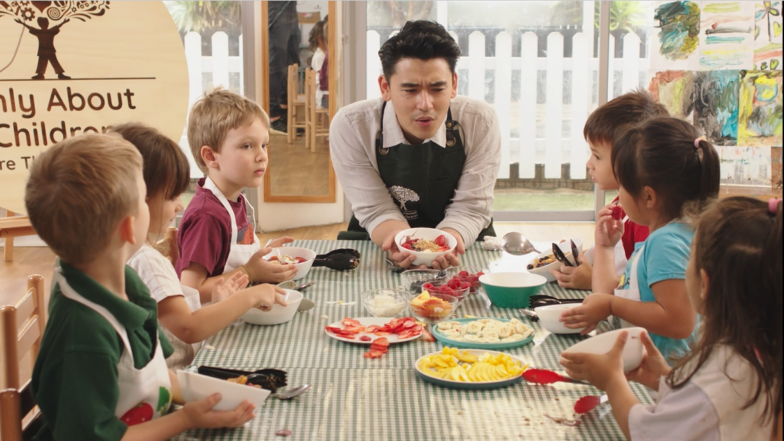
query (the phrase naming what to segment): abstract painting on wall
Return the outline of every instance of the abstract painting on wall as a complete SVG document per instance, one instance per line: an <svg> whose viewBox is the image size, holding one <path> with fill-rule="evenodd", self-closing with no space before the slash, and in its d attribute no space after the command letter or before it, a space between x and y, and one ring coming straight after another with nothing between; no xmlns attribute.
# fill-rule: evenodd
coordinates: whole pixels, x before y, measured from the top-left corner
<svg viewBox="0 0 784 441"><path fill-rule="evenodd" d="M700 2L701 11L700 24L701 29L699 45L699 70L728 69L751 69L753 65L754 23L754 2Z"/></svg>
<svg viewBox="0 0 784 441"><path fill-rule="evenodd" d="M736 70L725 70L721 71L694 72L694 124L706 137L713 144L719 146L731 146L737 144L738 130L738 108L740 72Z"/></svg>
<svg viewBox="0 0 784 441"><path fill-rule="evenodd" d="M740 71L738 138L738 144L750 146L775 145L782 145L782 71Z"/></svg>
<svg viewBox="0 0 784 441"><path fill-rule="evenodd" d="M720 169L721 185L728 186L762 186L770 189L771 181L771 147L718 147L717 149L720 156Z"/></svg>
<svg viewBox="0 0 784 441"><path fill-rule="evenodd" d="M778 70L782 69L782 2L777 2L765 1L760 3L755 3L754 55L754 70Z"/></svg>
<svg viewBox="0 0 784 441"><path fill-rule="evenodd" d="M660 29L658 35L658 48L651 51L651 64L661 70L696 70L698 61L696 53L700 38L700 7L697 1L676 1L674 2L658 2L654 13L654 27Z"/></svg>
<svg viewBox="0 0 784 441"><path fill-rule="evenodd" d="M771 148L771 161L772 169L771 189L774 193L782 191L782 187L784 187L784 170L782 167L782 146L781 146Z"/></svg>
<svg viewBox="0 0 784 441"><path fill-rule="evenodd" d="M649 91L652 95L654 99L665 105L672 116L691 121L693 116L691 116L694 106L694 73L689 71L669 71L657 72L649 84Z"/></svg>

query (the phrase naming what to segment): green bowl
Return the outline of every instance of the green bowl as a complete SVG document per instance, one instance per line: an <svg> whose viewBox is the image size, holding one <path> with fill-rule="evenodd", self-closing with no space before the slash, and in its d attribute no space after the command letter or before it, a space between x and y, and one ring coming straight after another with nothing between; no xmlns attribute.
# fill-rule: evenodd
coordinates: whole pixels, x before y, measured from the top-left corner
<svg viewBox="0 0 784 441"><path fill-rule="evenodd" d="M539 293L548 281L545 277L529 273L511 272L505 273L496 273L486 274L480 277L479 281L488 297L495 306L503 308L528 308L530 297Z"/></svg>

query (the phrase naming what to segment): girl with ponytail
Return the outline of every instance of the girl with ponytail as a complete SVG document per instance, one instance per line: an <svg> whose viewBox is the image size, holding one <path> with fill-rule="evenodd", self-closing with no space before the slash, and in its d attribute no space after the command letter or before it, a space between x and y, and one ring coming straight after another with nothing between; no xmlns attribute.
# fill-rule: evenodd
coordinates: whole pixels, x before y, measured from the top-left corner
<svg viewBox="0 0 784 441"><path fill-rule="evenodd" d="M622 333L612 351L604 355L564 354L562 363L573 377L586 379L607 392L616 420L628 439L641 440L675 439L682 440L730 440L763 441L781 438L782 392L782 296L782 199L773 199L766 203L752 198L732 197L708 207L699 218L686 274L688 300L701 319L700 335L693 350L674 367L670 367L646 333L640 334L647 353L640 367L625 377L621 355L628 335ZM656 405L641 405L628 385L627 377L659 392Z"/></svg>
<svg viewBox="0 0 784 441"><path fill-rule="evenodd" d="M625 131L613 141L612 160L614 174L620 186L620 204L632 222L649 227L651 233L646 241L637 244L619 284L613 293L596 293L587 297L581 306L565 311L561 318L568 328L586 328L583 333L591 332L598 322L610 318L616 327L642 327L649 331L651 339L671 364L688 353L689 345L695 338L698 318L687 297L685 277L694 230L686 218L686 207L693 206L700 210L709 200L718 197L720 168L718 154L710 143L700 138L693 125L676 118L656 117ZM597 217L596 242L613 247L623 235L624 223L612 216L612 207L605 207Z"/></svg>

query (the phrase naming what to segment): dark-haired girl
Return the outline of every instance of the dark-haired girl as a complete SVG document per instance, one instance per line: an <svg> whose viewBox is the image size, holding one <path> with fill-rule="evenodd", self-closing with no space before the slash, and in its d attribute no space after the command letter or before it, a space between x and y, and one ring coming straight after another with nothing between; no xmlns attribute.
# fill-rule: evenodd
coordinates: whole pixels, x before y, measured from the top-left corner
<svg viewBox="0 0 784 441"><path fill-rule="evenodd" d="M691 124L675 118L657 117L628 130L614 142L612 153L613 170L620 187L620 204L633 223L648 226L651 233L646 241L637 244L615 293L598 293L588 296L581 306L564 312L561 318L568 328L586 328L583 333L591 332L598 322L612 316L615 327L642 327L649 331L653 342L670 362L686 354L696 331L697 315L690 305L686 291L685 276L694 229L683 219L685 205L690 204L702 205L719 194L719 156L711 144L699 138L696 130ZM612 207L606 207L598 214L596 240L613 246L623 237L624 224L612 216Z"/></svg>
<svg viewBox="0 0 784 441"><path fill-rule="evenodd" d="M781 437L782 378L782 204L779 198L766 203L752 198L736 197L722 200L706 210L700 218L686 275L688 300L702 318L700 338L692 352L672 369L646 333L640 334L647 352L641 366L627 377L658 391L659 399L656 405L644 406L635 397L624 374L621 356L628 333L622 333L613 349L605 355L562 354L562 362L571 376L586 379L607 393L617 421L627 438L637 440L725 440L764 441Z"/></svg>

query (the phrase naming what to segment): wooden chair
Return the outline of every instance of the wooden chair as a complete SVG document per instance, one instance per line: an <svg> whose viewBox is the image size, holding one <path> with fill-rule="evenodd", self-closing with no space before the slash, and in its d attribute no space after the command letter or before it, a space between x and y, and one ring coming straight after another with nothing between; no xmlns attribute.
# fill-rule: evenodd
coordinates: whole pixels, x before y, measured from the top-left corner
<svg viewBox="0 0 784 441"><path fill-rule="evenodd" d="M299 68L298 64L293 64L288 66L287 83L287 140L289 144L295 143L297 135L296 132L298 128L305 128L306 124L300 111L305 112L305 95L299 92Z"/></svg>
<svg viewBox="0 0 784 441"><path fill-rule="evenodd" d="M306 123L305 129L306 143L306 148L310 148L311 152L315 152L318 137L328 137L329 133L329 109L318 108L316 104L316 82L315 80L317 73L311 69L307 69L305 81L305 101ZM322 116L326 118L323 121Z"/></svg>
<svg viewBox="0 0 784 441"><path fill-rule="evenodd" d="M40 347L41 340L45 326L46 310L44 302L44 278L39 275L31 275L28 279L28 289L24 296L15 305L3 306L0 310L0 316L2 317L4 350L3 369L7 387L20 390L20 381L19 364L26 355L31 354L31 367L34 366Z"/></svg>
<svg viewBox="0 0 784 441"><path fill-rule="evenodd" d="M14 237L23 236L35 235L35 233L28 217L15 217L15 213L9 210L6 210L6 217L0 218L0 238L5 238L4 251L4 259L7 263L13 261Z"/></svg>
<svg viewBox="0 0 784 441"><path fill-rule="evenodd" d="M155 248L162 254L168 258L174 267L175 266L179 257L179 252L177 244L177 239L178 229L175 227L169 227L162 240L155 244Z"/></svg>
<svg viewBox="0 0 784 441"><path fill-rule="evenodd" d="M32 440L33 436L39 431L43 424L43 420L42 415L35 403L32 392L31 381L29 381L20 389L11 388L0 391L0 438L4 441L23 441Z"/></svg>

